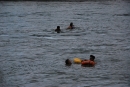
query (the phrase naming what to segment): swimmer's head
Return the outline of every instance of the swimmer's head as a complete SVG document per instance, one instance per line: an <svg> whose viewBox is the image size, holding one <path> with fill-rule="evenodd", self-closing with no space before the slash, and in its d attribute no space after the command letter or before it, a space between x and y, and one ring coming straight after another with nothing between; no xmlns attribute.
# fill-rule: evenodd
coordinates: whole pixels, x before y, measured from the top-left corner
<svg viewBox="0 0 130 87"><path fill-rule="evenodd" d="M65 62L65 64L70 66L72 64L70 60L68 59L66 59Z"/></svg>
<svg viewBox="0 0 130 87"><path fill-rule="evenodd" d="M57 26L57 29L60 29L60 26Z"/></svg>
<svg viewBox="0 0 130 87"><path fill-rule="evenodd" d="M95 57L96 56L90 55L90 60L93 61L94 61Z"/></svg>
<svg viewBox="0 0 130 87"><path fill-rule="evenodd" d="M73 23L71 21L70 26L73 26Z"/></svg>

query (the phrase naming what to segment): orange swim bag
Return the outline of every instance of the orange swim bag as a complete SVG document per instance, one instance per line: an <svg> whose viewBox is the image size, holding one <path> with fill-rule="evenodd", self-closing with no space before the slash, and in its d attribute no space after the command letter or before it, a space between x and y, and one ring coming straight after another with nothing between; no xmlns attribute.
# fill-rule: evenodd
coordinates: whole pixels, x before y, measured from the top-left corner
<svg viewBox="0 0 130 87"><path fill-rule="evenodd" d="M91 67L95 65L95 62L90 60L85 60L81 62L82 67L83 66L86 66Z"/></svg>

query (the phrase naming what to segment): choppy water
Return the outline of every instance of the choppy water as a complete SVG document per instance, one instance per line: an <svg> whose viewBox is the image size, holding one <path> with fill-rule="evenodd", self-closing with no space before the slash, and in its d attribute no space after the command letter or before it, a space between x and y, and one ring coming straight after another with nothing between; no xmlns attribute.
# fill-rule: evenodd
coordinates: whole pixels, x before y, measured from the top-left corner
<svg viewBox="0 0 130 87"><path fill-rule="evenodd" d="M95 1L79 2L24 2L0 2L0 87L129 87L130 85L130 22L130 2L118 0L119 1L101 1L93 2ZM88 59L91 54L95 55L97 63L95 67L82 67L79 65L73 64L71 67L65 66L64 60L68 58L72 60L75 56L84 59ZM53 31L58 25L61 26L62 33L57 34ZM66 30L70 22L73 22L76 28L72 30Z"/></svg>

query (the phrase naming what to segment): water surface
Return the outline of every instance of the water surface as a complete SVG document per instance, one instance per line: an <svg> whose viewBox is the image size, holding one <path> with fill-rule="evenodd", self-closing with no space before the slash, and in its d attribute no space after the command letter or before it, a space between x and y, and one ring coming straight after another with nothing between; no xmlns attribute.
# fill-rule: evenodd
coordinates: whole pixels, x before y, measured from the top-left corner
<svg viewBox="0 0 130 87"><path fill-rule="evenodd" d="M118 0L119 1L102 1L72 2L32 2L26 1L22 2L12 2L14 1L6 2L0 2L0 65L0 86L3 87L129 87L130 85L130 53L129 55L130 49L130 2ZM71 64L73 65L69 67L65 65L64 61L68 58L72 60L76 57L83 59L88 59L91 54L96 55L96 63L95 67L81 67L81 65ZM72 30L66 30L70 22L73 22L76 28ZM61 26L62 33L57 33L53 31L57 26Z"/></svg>

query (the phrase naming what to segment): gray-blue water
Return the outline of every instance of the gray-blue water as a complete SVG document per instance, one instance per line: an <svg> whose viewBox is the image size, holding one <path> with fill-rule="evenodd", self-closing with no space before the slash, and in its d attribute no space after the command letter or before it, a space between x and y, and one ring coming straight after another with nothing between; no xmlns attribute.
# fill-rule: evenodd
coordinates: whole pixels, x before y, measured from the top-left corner
<svg viewBox="0 0 130 87"><path fill-rule="evenodd" d="M0 87L130 87L130 1L125 1L120 0L116 1L102 1L70 2L31 2L27 1L23 2L12 2L14 1L6 2L0 2ZM68 58L71 60L76 57L83 59L89 59L90 54L95 55L96 59L95 60L97 64L93 67L83 67L79 64L73 64L69 67L65 65L64 61ZM70 22L73 22L76 28L72 30L66 30ZM57 26L61 26L62 33L57 33L53 31Z"/></svg>

